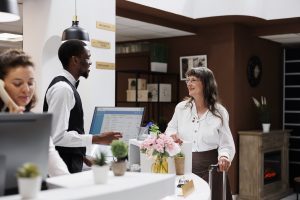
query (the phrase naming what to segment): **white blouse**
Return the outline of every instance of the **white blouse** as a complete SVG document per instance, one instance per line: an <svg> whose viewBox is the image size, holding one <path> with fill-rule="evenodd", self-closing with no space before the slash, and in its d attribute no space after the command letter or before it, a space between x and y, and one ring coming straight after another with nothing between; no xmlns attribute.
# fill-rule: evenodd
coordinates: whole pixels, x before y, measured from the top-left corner
<svg viewBox="0 0 300 200"><path fill-rule="evenodd" d="M235 147L232 135L229 126L229 116L227 111L221 104L217 104L216 108L219 111L223 118L223 124L221 119L213 115L210 111L206 111L201 117L198 117L196 107L194 102L191 103L193 104L192 109L189 103L187 107L187 101L183 101L176 106L174 114L166 130L166 134L170 135L177 134L183 140L192 142L192 151L197 152L210 151L208 150L218 149L218 159L222 156L226 156L231 161L233 160L235 153Z"/></svg>

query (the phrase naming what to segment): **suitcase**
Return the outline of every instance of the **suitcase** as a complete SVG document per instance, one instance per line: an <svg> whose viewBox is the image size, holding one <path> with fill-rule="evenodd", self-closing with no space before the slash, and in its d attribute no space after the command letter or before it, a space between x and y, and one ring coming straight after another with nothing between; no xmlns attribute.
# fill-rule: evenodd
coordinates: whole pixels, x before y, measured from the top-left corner
<svg viewBox="0 0 300 200"><path fill-rule="evenodd" d="M213 182L212 172L215 170L218 170L218 166L219 168L218 164L212 164L211 166L210 164L209 171L209 185L211 190L212 190L212 186ZM222 194L222 200L226 200L226 180L227 182L226 177L226 173L227 172L223 171L223 179L222 183L223 181ZM211 192L212 194L212 191Z"/></svg>

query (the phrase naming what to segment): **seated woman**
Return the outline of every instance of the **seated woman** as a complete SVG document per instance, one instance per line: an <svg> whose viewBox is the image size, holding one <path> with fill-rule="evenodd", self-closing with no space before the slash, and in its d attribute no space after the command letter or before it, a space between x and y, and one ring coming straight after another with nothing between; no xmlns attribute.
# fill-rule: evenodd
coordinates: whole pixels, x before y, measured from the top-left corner
<svg viewBox="0 0 300 200"><path fill-rule="evenodd" d="M0 95L3 99L2 101L0 97L0 111L5 112L18 112L16 113L28 112L35 106L36 98L34 93L36 88L35 77L35 72L34 65L29 56L25 54L22 50L14 50L12 49L0 54L0 81L3 81L4 85L4 89L0 90L2 93ZM51 137L50 139L49 150L48 173L50 177L62 175L69 174L68 170L65 164L60 157L54 146Z"/></svg>

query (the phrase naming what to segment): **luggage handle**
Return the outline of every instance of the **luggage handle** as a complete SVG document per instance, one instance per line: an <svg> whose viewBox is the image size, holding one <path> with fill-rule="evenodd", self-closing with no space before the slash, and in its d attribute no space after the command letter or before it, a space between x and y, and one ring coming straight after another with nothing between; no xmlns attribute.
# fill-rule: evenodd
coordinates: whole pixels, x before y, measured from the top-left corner
<svg viewBox="0 0 300 200"><path fill-rule="evenodd" d="M213 170L217 170L219 169L219 165L217 164L213 164L209 166L209 184L211 191L211 195L212 193L212 181L213 183L212 176L212 172ZM226 200L226 173L227 172L223 171L223 179L222 200Z"/></svg>

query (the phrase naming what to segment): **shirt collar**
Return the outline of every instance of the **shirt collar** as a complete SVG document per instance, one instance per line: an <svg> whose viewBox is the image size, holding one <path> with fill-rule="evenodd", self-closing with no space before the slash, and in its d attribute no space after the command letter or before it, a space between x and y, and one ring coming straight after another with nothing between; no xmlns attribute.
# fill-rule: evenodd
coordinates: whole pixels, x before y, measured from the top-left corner
<svg viewBox="0 0 300 200"><path fill-rule="evenodd" d="M198 118L198 114L196 108L196 106L194 100L192 102L192 115L197 118ZM200 120L204 119L209 113L210 112L208 108L207 111L204 113L203 114L200 118Z"/></svg>
<svg viewBox="0 0 300 200"><path fill-rule="evenodd" d="M63 71L62 75L68 79L68 82L69 80L71 84L75 86L76 81L72 74L66 70L64 68Z"/></svg>

